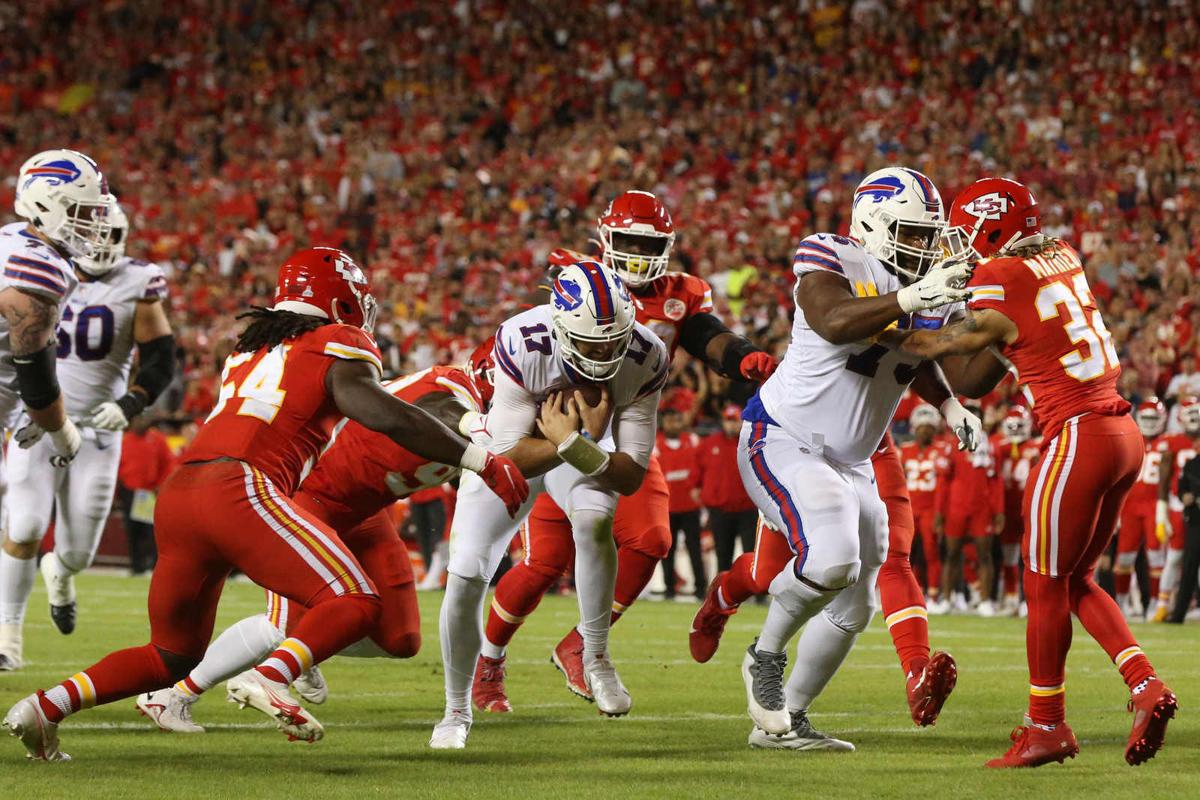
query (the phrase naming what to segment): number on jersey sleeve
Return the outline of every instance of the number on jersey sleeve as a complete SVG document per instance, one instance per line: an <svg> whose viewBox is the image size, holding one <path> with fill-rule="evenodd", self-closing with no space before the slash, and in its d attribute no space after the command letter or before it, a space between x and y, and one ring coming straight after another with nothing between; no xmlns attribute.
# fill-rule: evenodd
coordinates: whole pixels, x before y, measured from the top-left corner
<svg viewBox="0 0 1200 800"><path fill-rule="evenodd" d="M231 401L238 403L237 415L254 417L269 424L273 421L287 393L280 388L287 355L290 349L289 345L280 344L265 353L259 361L241 381L228 380L230 372L254 358L255 353L240 353L232 355L227 359L222 377L222 384L218 401L206 422L221 414Z"/></svg>
<svg viewBox="0 0 1200 800"><path fill-rule="evenodd" d="M1075 274L1071 287L1059 280L1048 283L1039 290L1035 300L1035 305L1042 321L1050 320L1060 316L1059 306L1065 307L1068 319L1063 325L1073 344L1086 345L1088 356L1084 356L1082 349L1072 350L1060 359L1066 373L1080 382L1087 382L1103 376L1108 370L1118 368L1119 362L1115 346L1099 312L1095 307L1085 275L1081 272ZM1091 309L1090 319L1086 311L1089 305Z"/></svg>

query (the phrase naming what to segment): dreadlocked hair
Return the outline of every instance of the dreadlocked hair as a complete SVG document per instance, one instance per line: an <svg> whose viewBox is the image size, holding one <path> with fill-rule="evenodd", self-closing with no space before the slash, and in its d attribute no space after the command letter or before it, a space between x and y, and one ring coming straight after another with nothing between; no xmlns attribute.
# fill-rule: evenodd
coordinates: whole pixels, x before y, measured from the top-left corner
<svg viewBox="0 0 1200 800"><path fill-rule="evenodd" d="M250 310L238 315L237 320L247 319L251 322L240 335L234 348L235 352L253 352L263 348L271 348L281 343L328 324L329 320L314 316L256 306Z"/></svg>
<svg viewBox="0 0 1200 800"><path fill-rule="evenodd" d="M1060 245L1062 241L1060 238L1046 237L1039 243L1013 248L997 255L1015 257L1023 259L1029 258L1047 253L1057 249Z"/></svg>

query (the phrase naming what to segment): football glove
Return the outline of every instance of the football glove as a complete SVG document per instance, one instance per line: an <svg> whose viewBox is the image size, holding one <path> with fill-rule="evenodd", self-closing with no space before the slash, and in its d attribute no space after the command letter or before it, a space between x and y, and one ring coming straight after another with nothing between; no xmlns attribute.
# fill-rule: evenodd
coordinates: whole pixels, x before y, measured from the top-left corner
<svg viewBox="0 0 1200 800"><path fill-rule="evenodd" d="M1160 544L1164 543L1172 537L1173 533L1173 527L1170 520L1169 508L1167 500L1158 500L1156 503L1156 509L1155 516L1156 522L1155 531L1157 539Z"/></svg>
<svg viewBox="0 0 1200 800"><path fill-rule="evenodd" d="M771 376L778 366L778 361L766 352L756 351L745 356L739 364L739 373L748 380L761 383Z"/></svg>
<svg viewBox="0 0 1200 800"><path fill-rule="evenodd" d="M904 313L909 313L939 307L953 302L964 301L970 298L970 292L965 287L972 274L973 266L965 261L950 260L934 266L927 274L914 284L901 288L897 294L897 301Z"/></svg>
<svg viewBox="0 0 1200 800"><path fill-rule="evenodd" d="M129 421L121 407L114 401L109 401L102 404L93 410L87 424L96 429L108 431L123 431L128 427Z"/></svg>
<svg viewBox="0 0 1200 800"><path fill-rule="evenodd" d="M954 397L950 397L941 406L941 412L948 425L958 438L958 449L974 452L982 441L984 436L982 422L979 417L968 410Z"/></svg>
<svg viewBox="0 0 1200 800"><path fill-rule="evenodd" d="M530 490L527 482L515 463L506 457L487 452L485 462L478 474L493 492L503 500L510 517L514 517L529 496Z"/></svg>

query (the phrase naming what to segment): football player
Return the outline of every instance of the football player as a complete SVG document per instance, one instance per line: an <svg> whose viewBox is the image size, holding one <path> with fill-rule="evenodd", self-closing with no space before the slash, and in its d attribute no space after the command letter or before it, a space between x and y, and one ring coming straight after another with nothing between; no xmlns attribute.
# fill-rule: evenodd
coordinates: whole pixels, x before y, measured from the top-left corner
<svg viewBox="0 0 1200 800"><path fill-rule="evenodd" d="M169 477L159 492L154 521L159 554L148 597L151 643L115 652L59 684L21 699L5 714L4 723L33 759L53 761L68 759L59 746L57 728L63 718L80 710L156 689L184 678L200 660L210 639L223 583L234 566L260 585L310 608L298 626L242 684L241 700L272 716L286 732L303 739L315 738L287 685L311 667L371 633L381 612L381 599L359 563L329 526L290 500L306 463L317 457L343 415L392 438L398 445L432 461L474 471L509 513L526 501L529 487L513 463L461 438L429 414L389 394L380 383L380 354L369 333L376 308L365 274L345 252L331 248L311 248L292 254L280 268L273 308L257 308L243 315L250 320L224 365L218 403L188 450L183 464Z"/></svg>
<svg viewBox="0 0 1200 800"><path fill-rule="evenodd" d="M710 287L702 278L667 269L676 231L670 213L660 199L644 191L626 191L614 199L596 226L602 246L601 261L623 279L631 295L637 321L656 333L667 346L672 358L678 346L728 379L760 383L775 369L775 360L726 328L714 314ZM473 692L475 703L482 710L505 712L512 708L504 686L506 648L517 630L567 569L573 554L569 519L548 494L537 499L526 524L525 558L503 576L494 593ZM671 545L667 485L657 458L652 457L640 490L618 500L613 526L618 549L618 569L611 618L615 623L641 595ZM573 629L553 648L552 661L565 676L567 688L581 698L592 699L582 669L583 641L578 629ZM551 254L552 272L579 255L562 249Z"/></svg>
<svg viewBox="0 0 1200 800"><path fill-rule="evenodd" d="M1200 398L1190 397L1181 398L1179 416L1184 432L1170 437L1170 452L1163 458L1158 502L1156 506L1156 531L1158 539L1166 543L1166 552L1153 621L1162 623L1169 618L1172 597L1179 583L1183 563L1185 530L1183 518L1183 506L1178 482L1185 465L1195 457L1200 449Z"/></svg>
<svg viewBox="0 0 1200 800"><path fill-rule="evenodd" d="M915 408L909 418L909 428L915 438L899 447L900 457L905 471L907 488L912 507L917 536L922 542L926 572L926 586L930 600L929 613L935 613L935 606L939 601L942 567L938 541L944 533L944 519L939 518L938 497L944 490L939 483L938 476L944 469L951 452L946 442L936 438L942 421L936 407L923 403Z"/></svg>
<svg viewBox="0 0 1200 800"><path fill-rule="evenodd" d="M17 178L14 209L26 221L0 226L0 439L14 428L22 403L30 422L16 432L15 440L21 448L31 448L46 431L51 447L41 453L59 469L72 460L82 445L80 432L68 416L57 377L55 330L61 312L78 281L74 257L94 258L109 238L110 212L116 202L96 164L84 154L69 150L48 150L31 157L22 165ZM25 604L32 581L36 546L5 536L0 556L0 670L16 669L21 664L21 635ZM0 459L0 504L9 505L3 498L3 463Z"/></svg>
<svg viewBox="0 0 1200 800"><path fill-rule="evenodd" d="M1113 568L1117 602L1128 619L1143 619L1148 607L1131 597L1130 591L1138 553L1144 550L1149 570L1149 598L1158 598L1165 557L1165 526L1159 526L1160 509L1166 511L1166 504L1160 502L1160 486L1164 465L1171 462L1170 454L1177 439L1174 435L1166 434L1167 410L1158 398L1149 398L1141 403L1133 415L1145 441L1145 453L1139 475L1122 508L1117 535L1117 553Z"/></svg>
<svg viewBox="0 0 1200 800"><path fill-rule="evenodd" d="M619 495L632 495L642 486L654 441L658 400L669 371L668 349L650 329L635 321L634 302L620 277L597 261L583 260L564 268L552 283L551 302L522 312L501 325L495 337L495 394L482 430L497 451L522 459L535 452L550 470L543 479L534 479L534 496L546 491L570 518L576 554L575 576L583 644L583 679L600 712L615 717L628 712L632 702L608 655L607 644L617 565L612 523ZM449 574L440 620L447 711L429 741L434 749L462 749L472 723L471 688L482 641L479 622L487 586L516 528L468 475L460 486L452 529ZM572 386L604 387L600 398L592 405ZM544 438L531 437L535 424ZM521 513L534 506L532 497Z"/></svg>
<svg viewBox="0 0 1200 800"><path fill-rule="evenodd" d="M123 255L130 225L118 203L111 206L109 235L94 254L75 257L78 284L64 309L58 333L57 370L68 416L82 421L82 447L70 467L58 468L49 463L55 447L47 437L28 449L13 448L9 456L9 553L13 558L0 585L0 608L10 609L0 648L9 670L21 666L21 622L33 584L34 557L53 516L55 523L54 550L42 557L41 568L49 596L50 616L61 634L70 634L77 624L74 575L90 566L112 504L122 443L121 431L170 384L174 369L174 338L163 308L168 286L160 266ZM139 356L139 368L132 384L129 380L135 347Z"/></svg>
<svg viewBox="0 0 1200 800"><path fill-rule="evenodd" d="M1010 408L1001 424L1001 431L993 437L993 450L996 454L997 468L1004 485L1004 526L1001 537L1003 600L999 613L1007 615L1018 615L1020 611L1020 586L1018 580L1022 529L1021 507L1028 479L1040 455L1042 440L1040 436L1034 436L1032 418L1025 406L1016 405Z"/></svg>
<svg viewBox="0 0 1200 800"><path fill-rule="evenodd" d="M938 331L897 331L886 339L899 343L900 353L926 358L960 357L969 365L991 348L996 348L1013 364L1030 399L1035 421L1047 439L1044 456L1027 485L1023 507L1024 588L1028 608L1027 649L1031 681L1027 721L1013 732L1010 750L987 764L991 767L1031 767L1075 756L1079 746L1065 719L1065 663L1071 640L1073 612L1115 663L1130 690L1133 724L1124 754L1127 762L1136 766L1155 756L1179 704L1136 642L1116 602L1095 583L1092 570L1112 538L1122 506L1140 471L1145 443L1126 401L1116 392L1120 369L1116 349L1092 296L1079 256L1067 243L1043 234L1036 200L1027 187L1006 178L984 178L964 190L953 200L947 241L952 252L979 259L970 282L969 316ZM984 381L976 396L991 388Z"/></svg>

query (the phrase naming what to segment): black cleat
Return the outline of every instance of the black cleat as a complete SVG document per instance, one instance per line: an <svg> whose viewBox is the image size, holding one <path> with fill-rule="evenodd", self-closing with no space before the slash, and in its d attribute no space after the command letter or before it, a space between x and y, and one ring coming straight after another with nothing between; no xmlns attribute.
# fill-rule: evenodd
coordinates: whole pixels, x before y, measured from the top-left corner
<svg viewBox="0 0 1200 800"><path fill-rule="evenodd" d="M65 605L59 606L50 605L50 616L55 625L62 634L67 635L71 634L76 628L77 604L73 601Z"/></svg>

